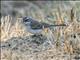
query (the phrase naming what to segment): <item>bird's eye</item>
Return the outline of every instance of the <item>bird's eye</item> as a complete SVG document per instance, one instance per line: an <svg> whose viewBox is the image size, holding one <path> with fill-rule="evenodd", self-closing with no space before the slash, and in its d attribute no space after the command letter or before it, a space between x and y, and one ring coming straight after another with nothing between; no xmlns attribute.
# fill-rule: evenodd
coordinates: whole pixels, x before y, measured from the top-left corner
<svg viewBox="0 0 80 60"><path fill-rule="evenodd" d="M28 16L27 18L26 16L24 19L23 17L23 22L28 22L29 20Z"/></svg>

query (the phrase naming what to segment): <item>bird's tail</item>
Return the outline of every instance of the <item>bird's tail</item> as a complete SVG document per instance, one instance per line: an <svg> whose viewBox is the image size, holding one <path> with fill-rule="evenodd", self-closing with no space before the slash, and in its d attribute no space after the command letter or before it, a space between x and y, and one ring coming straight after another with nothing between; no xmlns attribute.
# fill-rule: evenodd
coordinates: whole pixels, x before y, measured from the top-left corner
<svg viewBox="0 0 80 60"><path fill-rule="evenodd" d="M58 25L51 25L45 26L45 28L52 27L57 27L62 26L66 26L66 24L60 24Z"/></svg>
<svg viewBox="0 0 80 60"><path fill-rule="evenodd" d="M66 24L62 24L58 25L49 25L51 26L55 26L53 27L60 26L66 26Z"/></svg>

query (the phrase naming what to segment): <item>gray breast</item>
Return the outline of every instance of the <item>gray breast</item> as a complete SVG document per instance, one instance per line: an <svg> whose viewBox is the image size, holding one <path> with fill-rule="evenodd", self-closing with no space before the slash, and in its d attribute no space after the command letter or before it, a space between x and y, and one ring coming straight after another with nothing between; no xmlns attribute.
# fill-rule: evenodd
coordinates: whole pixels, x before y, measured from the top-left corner
<svg viewBox="0 0 80 60"><path fill-rule="evenodd" d="M41 34L42 30L43 29L32 29L31 26L27 26L26 30L31 33L34 34Z"/></svg>

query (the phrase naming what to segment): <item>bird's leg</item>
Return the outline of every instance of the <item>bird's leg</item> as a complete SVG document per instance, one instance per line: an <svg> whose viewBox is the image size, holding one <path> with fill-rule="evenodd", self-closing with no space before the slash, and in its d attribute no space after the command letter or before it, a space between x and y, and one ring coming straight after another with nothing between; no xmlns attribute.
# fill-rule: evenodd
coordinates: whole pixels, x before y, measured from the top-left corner
<svg viewBox="0 0 80 60"><path fill-rule="evenodd" d="M38 35L35 34L33 35L32 36L32 37L36 37Z"/></svg>
<svg viewBox="0 0 80 60"><path fill-rule="evenodd" d="M31 37L35 37L44 36L42 34L35 34Z"/></svg>
<svg viewBox="0 0 80 60"><path fill-rule="evenodd" d="M39 36L44 36L42 34L38 34L40 35L36 35Z"/></svg>

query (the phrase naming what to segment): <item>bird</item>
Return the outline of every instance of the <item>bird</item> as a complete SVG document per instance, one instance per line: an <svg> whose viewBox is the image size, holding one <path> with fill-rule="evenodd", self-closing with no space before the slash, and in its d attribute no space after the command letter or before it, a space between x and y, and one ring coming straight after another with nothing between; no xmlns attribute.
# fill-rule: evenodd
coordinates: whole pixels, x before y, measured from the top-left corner
<svg viewBox="0 0 80 60"><path fill-rule="evenodd" d="M39 22L39 21L34 19L30 17L26 17L28 16L24 17L23 17L22 21L24 26L26 27L27 32L31 33L35 35L40 35L44 29L56 26L67 26L65 24L55 25L51 25L47 23L43 22Z"/></svg>

